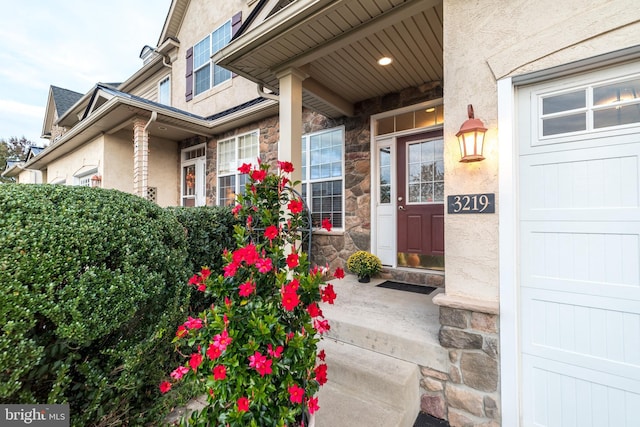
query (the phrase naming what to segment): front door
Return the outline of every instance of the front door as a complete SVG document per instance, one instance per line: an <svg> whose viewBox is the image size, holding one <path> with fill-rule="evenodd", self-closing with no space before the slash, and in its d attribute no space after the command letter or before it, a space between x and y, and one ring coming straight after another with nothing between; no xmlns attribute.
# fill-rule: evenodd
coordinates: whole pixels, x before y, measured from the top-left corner
<svg viewBox="0 0 640 427"><path fill-rule="evenodd" d="M397 138L397 182L397 262L399 266L444 270L444 173L443 150L443 130L438 130Z"/></svg>

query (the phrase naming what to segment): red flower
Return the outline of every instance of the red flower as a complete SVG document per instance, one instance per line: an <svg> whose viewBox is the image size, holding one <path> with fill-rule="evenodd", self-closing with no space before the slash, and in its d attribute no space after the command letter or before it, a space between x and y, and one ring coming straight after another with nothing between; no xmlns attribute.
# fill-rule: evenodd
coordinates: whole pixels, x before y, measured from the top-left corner
<svg viewBox="0 0 640 427"><path fill-rule="evenodd" d="M167 393L171 388L172 387L171 383L167 381L163 381L162 383L161 381L159 388L160 388L160 392L163 394Z"/></svg>
<svg viewBox="0 0 640 427"><path fill-rule="evenodd" d="M189 329L200 329L202 326L202 320L199 318L194 318L190 316L189 316L187 321L184 324L185 327Z"/></svg>
<svg viewBox="0 0 640 427"><path fill-rule="evenodd" d="M295 384L293 385L288 387L288 391L290 395L290 399L292 403L302 403L302 402L304 395L304 389Z"/></svg>
<svg viewBox="0 0 640 427"><path fill-rule="evenodd" d="M194 285L194 286L200 283L200 276L197 274L195 274L189 279L188 284L189 285Z"/></svg>
<svg viewBox="0 0 640 427"><path fill-rule="evenodd" d="M237 405L239 413L240 412L245 412L249 410L249 401L247 397L242 397L237 400Z"/></svg>
<svg viewBox="0 0 640 427"><path fill-rule="evenodd" d="M239 295L243 297L248 297L256 288L254 283L250 281L247 281L239 286Z"/></svg>
<svg viewBox="0 0 640 427"><path fill-rule="evenodd" d="M279 168L284 172L289 173L293 172L294 170L293 164L291 162L285 161L278 161Z"/></svg>
<svg viewBox="0 0 640 427"><path fill-rule="evenodd" d="M288 291L297 291L300 285L298 280L297 279L293 279L285 288L285 292Z"/></svg>
<svg viewBox="0 0 640 427"><path fill-rule="evenodd" d="M294 214L302 212L303 208L303 202L298 199L293 199L295 200L291 200L288 204L288 208L291 213Z"/></svg>
<svg viewBox="0 0 640 427"><path fill-rule="evenodd" d="M189 372L189 369L184 366L180 366L174 370L170 375L173 379L180 380L185 374Z"/></svg>
<svg viewBox="0 0 640 427"><path fill-rule="evenodd" d="M284 349L283 346L278 346L274 351L271 344L267 344L267 351L270 356L276 359L280 358Z"/></svg>
<svg viewBox="0 0 640 427"><path fill-rule="evenodd" d="M324 315L323 314L321 309L317 306L316 302L312 302L307 308L307 310L313 319L313 317L316 317Z"/></svg>
<svg viewBox="0 0 640 427"><path fill-rule="evenodd" d="M318 398L316 397L312 397L308 399L307 406L310 414L314 414L316 411L320 409L320 407L318 405Z"/></svg>
<svg viewBox="0 0 640 427"><path fill-rule="evenodd" d="M298 254L296 252L289 254L287 257L286 262L289 268L292 269L299 265L299 258Z"/></svg>
<svg viewBox="0 0 640 427"><path fill-rule="evenodd" d="M234 216L238 216L237 215L242 208L242 205L240 204L236 204L232 209L232 213Z"/></svg>
<svg viewBox="0 0 640 427"><path fill-rule="evenodd" d="M323 290L321 292L321 298L323 302L326 302L330 304L333 304L337 296L334 291L333 287L331 284L327 284Z"/></svg>
<svg viewBox="0 0 640 427"><path fill-rule="evenodd" d="M334 273L334 277L338 279L341 279L345 277L344 271L342 268L338 267L335 271Z"/></svg>
<svg viewBox="0 0 640 427"><path fill-rule="evenodd" d="M214 379L217 380L222 380L226 379L226 367L223 365L218 365L214 367L213 371Z"/></svg>
<svg viewBox="0 0 640 427"><path fill-rule="evenodd" d="M252 216L250 215L248 216L247 217L246 222L247 228L251 228L252 222Z"/></svg>
<svg viewBox="0 0 640 427"><path fill-rule="evenodd" d="M203 281L207 279L210 275L211 274L211 270L207 267L203 267L200 272L200 274L202 278Z"/></svg>
<svg viewBox="0 0 640 427"><path fill-rule="evenodd" d="M189 364L194 372L195 372L202 362L203 357L202 354L198 353L194 353L193 355L192 353L190 360L189 359Z"/></svg>
<svg viewBox="0 0 640 427"><path fill-rule="evenodd" d="M222 355L222 350L216 345L212 343L213 344L210 344L206 352L207 356L212 360L215 360Z"/></svg>
<svg viewBox="0 0 640 427"><path fill-rule="evenodd" d="M276 226L272 225L269 225L265 230L264 234L270 241L277 237L278 233L278 230Z"/></svg>
<svg viewBox="0 0 640 427"><path fill-rule="evenodd" d="M329 219L326 218L322 220L322 228L324 228L329 232L331 231L332 225Z"/></svg>
<svg viewBox="0 0 640 427"><path fill-rule="evenodd" d="M251 170L251 164L243 163L238 169L239 172L243 174L249 174Z"/></svg>
<svg viewBox="0 0 640 427"><path fill-rule="evenodd" d="M322 350L318 353L318 357L321 361L325 361L326 355L324 349Z"/></svg>
<svg viewBox="0 0 640 427"><path fill-rule="evenodd" d="M176 333L176 337L181 338L187 335L188 334L188 330L184 325L180 325Z"/></svg>
<svg viewBox="0 0 640 427"><path fill-rule="evenodd" d="M250 175L253 180L258 181L263 181L266 177L267 173L266 170L260 169L255 169L257 170L253 170Z"/></svg>
<svg viewBox="0 0 640 427"><path fill-rule="evenodd" d="M318 382L321 386L325 384L327 381L327 365L325 364L319 364L315 369L315 377Z"/></svg>
<svg viewBox="0 0 640 427"><path fill-rule="evenodd" d="M239 265L234 262L233 262L223 267L224 273L224 277L234 277L236 273L239 266Z"/></svg>
<svg viewBox="0 0 640 427"><path fill-rule="evenodd" d="M282 295L282 304L285 309L285 310L290 311L294 310L300 302L300 301L296 292L295 291L293 292L283 292Z"/></svg>
<svg viewBox="0 0 640 427"><path fill-rule="evenodd" d="M272 270L273 266L272 267L272 262L270 258L261 258L255 263L257 268L260 273L266 273Z"/></svg>
<svg viewBox="0 0 640 427"><path fill-rule="evenodd" d="M317 331L321 335L330 330L330 326L328 322L328 320L320 320L316 318L316 319L313 320L314 327Z"/></svg>

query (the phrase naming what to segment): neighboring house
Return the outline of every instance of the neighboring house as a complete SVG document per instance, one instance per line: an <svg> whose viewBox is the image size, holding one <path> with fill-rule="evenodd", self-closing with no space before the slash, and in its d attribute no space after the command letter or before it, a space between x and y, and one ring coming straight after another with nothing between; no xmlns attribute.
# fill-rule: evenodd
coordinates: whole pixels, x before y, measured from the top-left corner
<svg viewBox="0 0 640 427"><path fill-rule="evenodd" d="M446 367L423 373L445 383L445 391L426 390L423 409L456 425L551 426L634 426L640 393L640 10L633 0L613 0L596 5L585 0L523 2L434 0L235 0L220 2L173 0L157 47L143 48L144 67L122 84L101 84L58 112L53 87L44 126L53 143L22 166L42 171L43 182L74 184L98 175L102 186L134 193L163 205L200 206L230 203L244 183L236 168L244 162L291 160L315 220L330 217L336 233L315 233L313 246L315 261L341 267L356 249L372 250L400 280L442 285L446 271L446 291L433 299L440 307L440 343L450 352ZM486 128L483 162L463 163L456 135L467 116L469 103ZM473 213L491 204L496 213ZM376 63L384 56L393 60L386 66Z"/></svg>
<svg viewBox="0 0 640 427"><path fill-rule="evenodd" d="M40 170L26 168L25 164L29 162L44 150L44 147L30 146L25 153L23 160L16 159L8 160L5 169L2 173L2 177L14 178L16 183L33 183L35 184L42 183L42 174Z"/></svg>

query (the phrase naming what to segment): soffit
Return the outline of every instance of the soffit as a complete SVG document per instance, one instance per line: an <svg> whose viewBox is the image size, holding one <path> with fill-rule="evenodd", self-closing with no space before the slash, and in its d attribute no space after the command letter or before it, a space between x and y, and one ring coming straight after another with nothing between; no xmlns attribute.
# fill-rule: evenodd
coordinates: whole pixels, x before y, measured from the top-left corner
<svg viewBox="0 0 640 427"><path fill-rule="evenodd" d="M278 91L278 71L296 67L307 75L308 88L304 86L303 101L306 106L334 117L342 114L338 104L326 98L337 97L350 104L435 81L441 81L443 77L443 13L441 0L341 0L337 1L315 0L298 0L272 17L255 26L232 42L215 57L223 66L273 90ZM376 61L383 56L394 58L392 64L383 68Z"/></svg>

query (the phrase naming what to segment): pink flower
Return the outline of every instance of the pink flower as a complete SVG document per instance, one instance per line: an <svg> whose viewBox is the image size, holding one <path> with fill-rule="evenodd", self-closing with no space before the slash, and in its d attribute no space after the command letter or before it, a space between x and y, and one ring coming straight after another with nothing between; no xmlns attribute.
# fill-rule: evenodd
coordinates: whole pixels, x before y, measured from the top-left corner
<svg viewBox="0 0 640 427"><path fill-rule="evenodd" d="M321 320L317 318L316 317L313 321L314 327L317 331L321 335L330 330L330 326L327 319Z"/></svg>
<svg viewBox="0 0 640 427"><path fill-rule="evenodd" d="M249 409L249 401L247 397L242 397L237 400L237 405L239 413L240 412L247 412Z"/></svg>
<svg viewBox="0 0 640 427"><path fill-rule="evenodd" d="M239 265L233 262L231 263L226 265L223 270L224 270L224 277L234 277L237 271Z"/></svg>
<svg viewBox="0 0 640 427"><path fill-rule="evenodd" d="M289 173L293 172L294 170L293 164L291 162L285 161L278 161L279 168L284 172Z"/></svg>
<svg viewBox="0 0 640 427"><path fill-rule="evenodd" d="M322 310L317 306L316 302L312 302L307 308L307 310L312 318L318 317L323 315Z"/></svg>
<svg viewBox="0 0 640 427"><path fill-rule="evenodd" d="M265 230L264 235L271 241L275 238L276 238L278 234L278 230L276 226L272 225L269 225Z"/></svg>
<svg viewBox="0 0 640 427"><path fill-rule="evenodd" d="M283 346L278 346L274 351L271 344L267 344L267 351L270 356L276 359L280 358L284 349Z"/></svg>
<svg viewBox="0 0 640 427"><path fill-rule="evenodd" d="M160 388L160 392L163 394L167 393L171 388L172 387L171 383L167 381L163 381L162 383L161 381L159 388Z"/></svg>
<svg viewBox="0 0 640 427"><path fill-rule="evenodd" d="M333 304L337 296L334 291L333 287L331 284L327 284L323 290L321 292L321 298L323 302L326 302L330 304Z"/></svg>
<svg viewBox="0 0 640 427"><path fill-rule="evenodd" d="M267 357L256 351L253 355L249 357L249 366L255 369L259 372L262 377L267 374L272 374L272 360L267 358Z"/></svg>
<svg viewBox="0 0 640 427"><path fill-rule="evenodd" d="M202 354L198 353L195 353L191 355L189 362L189 364L194 372L195 372L202 362L203 358Z"/></svg>
<svg viewBox="0 0 640 427"><path fill-rule="evenodd" d="M255 169L257 170L253 170L250 175L253 180L258 181L263 181L266 177L267 173L266 170L260 169Z"/></svg>
<svg viewBox="0 0 640 427"><path fill-rule="evenodd" d="M303 208L303 202L298 199L293 199L295 200L291 200L288 204L288 208L291 213L294 214L302 212Z"/></svg>
<svg viewBox="0 0 640 427"><path fill-rule="evenodd" d="M282 293L282 304L285 309L285 310L290 311L294 310L300 302L300 301L296 292L294 291L286 291Z"/></svg>
<svg viewBox="0 0 640 427"><path fill-rule="evenodd" d="M321 386L325 384L327 381L327 365L325 364L319 364L315 369L315 377L318 382Z"/></svg>
<svg viewBox="0 0 640 427"><path fill-rule="evenodd" d="M254 283L250 281L247 281L239 286L239 295L243 297L247 297L251 295L256 288Z"/></svg>
<svg viewBox="0 0 640 427"><path fill-rule="evenodd" d="M326 218L322 220L322 228L324 228L329 232L331 231L332 225L329 219Z"/></svg>
<svg viewBox="0 0 640 427"><path fill-rule="evenodd" d="M189 329L198 329L202 328L202 320L199 318L194 318L190 316L189 316L187 321L184 324L185 327Z"/></svg>
<svg viewBox="0 0 640 427"><path fill-rule="evenodd" d="M302 402L304 395L304 389L300 387L296 384L293 385L288 387L288 391L290 395L290 399L292 403L302 403Z"/></svg>
<svg viewBox="0 0 640 427"><path fill-rule="evenodd" d="M318 405L318 398L316 397L313 397L309 398L307 403L308 409L310 414L314 414L316 411L320 409L320 407Z"/></svg>
<svg viewBox="0 0 640 427"><path fill-rule="evenodd" d="M216 380L222 380L226 379L226 367L223 365L218 365L213 368L213 373L215 381Z"/></svg>
<svg viewBox="0 0 640 427"><path fill-rule="evenodd" d="M173 379L180 380L185 374L189 372L188 368L184 366L180 366L174 370L170 375Z"/></svg>
<svg viewBox="0 0 640 427"><path fill-rule="evenodd" d="M213 345L218 347L221 351L225 351L228 345L230 345L232 341L232 339L228 334L227 330L224 330L223 332L214 336L214 340Z"/></svg>
<svg viewBox="0 0 640 427"><path fill-rule="evenodd" d="M286 260L287 266L291 269L292 269L299 265L299 258L298 254L295 252L288 255Z"/></svg>
<svg viewBox="0 0 640 427"><path fill-rule="evenodd" d="M272 262L270 258L261 258L255 263L257 268L260 273L266 273L272 270L273 266L272 267Z"/></svg>
<svg viewBox="0 0 640 427"><path fill-rule="evenodd" d="M249 174L251 170L251 164L245 163L243 163L238 169L239 172L243 174Z"/></svg>
<svg viewBox="0 0 640 427"><path fill-rule="evenodd" d="M344 271L342 268L338 267L335 271L334 273L334 277L338 279L341 279L345 277Z"/></svg>

